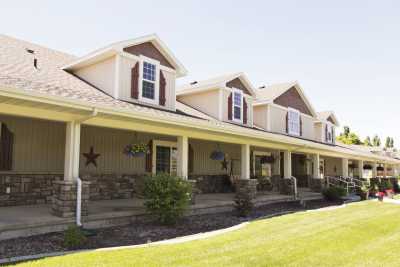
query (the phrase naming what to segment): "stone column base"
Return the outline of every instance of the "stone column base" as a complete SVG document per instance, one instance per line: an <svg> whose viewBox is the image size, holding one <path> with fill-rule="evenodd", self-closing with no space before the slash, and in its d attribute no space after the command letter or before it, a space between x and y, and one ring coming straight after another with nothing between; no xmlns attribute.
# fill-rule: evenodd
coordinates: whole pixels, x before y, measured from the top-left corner
<svg viewBox="0 0 400 267"><path fill-rule="evenodd" d="M257 186L258 182L257 179L239 179L235 181L236 191L236 198L243 199L241 198L253 200L256 198L257 192Z"/></svg>
<svg viewBox="0 0 400 267"><path fill-rule="evenodd" d="M56 216L65 218L70 217L74 217L76 213L77 189L77 183L70 181L58 181L54 183L53 187L54 189L52 205L52 214ZM81 216L88 216L89 189L90 182L82 181L82 193Z"/></svg>

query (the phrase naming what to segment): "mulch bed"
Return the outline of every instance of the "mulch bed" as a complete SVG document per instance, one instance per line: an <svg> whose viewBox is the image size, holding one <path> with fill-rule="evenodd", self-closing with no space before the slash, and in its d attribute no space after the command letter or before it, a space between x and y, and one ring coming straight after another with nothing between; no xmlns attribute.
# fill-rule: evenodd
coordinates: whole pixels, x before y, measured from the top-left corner
<svg viewBox="0 0 400 267"><path fill-rule="evenodd" d="M252 214L248 217L244 218L237 217L233 212L205 215L198 215L184 218L176 226L163 226L156 223L136 223L132 225L105 228L96 230L96 235L88 237L86 244L79 249L91 249L107 247L133 245L169 239L177 237L221 229L229 227L245 222L281 213L287 213L305 210L301 205L294 203L284 203L282 204L274 204L256 208ZM63 246L64 234L60 232L34 236L30 237L0 241L0 259L45 253L65 251L70 250ZM312 201L307 203L307 209L315 209L340 204L323 201Z"/></svg>

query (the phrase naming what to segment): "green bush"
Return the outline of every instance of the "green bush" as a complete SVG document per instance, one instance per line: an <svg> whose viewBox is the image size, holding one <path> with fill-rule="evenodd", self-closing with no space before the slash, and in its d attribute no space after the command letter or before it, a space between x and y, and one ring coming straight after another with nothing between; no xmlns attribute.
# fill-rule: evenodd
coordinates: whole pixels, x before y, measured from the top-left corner
<svg viewBox="0 0 400 267"><path fill-rule="evenodd" d="M64 234L64 246L68 248L69 249L75 249L79 248L85 243L87 239L83 232L79 227L74 225L75 226L69 226L67 230Z"/></svg>
<svg viewBox="0 0 400 267"><path fill-rule="evenodd" d="M329 201L337 201L339 200L346 195L346 189L342 187L336 186L331 186L333 187L325 188L322 192L322 193L325 199Z"/></svg>
<svg viewBox="0 0 400 267"><path fill-rule="evenodd" d="M149 213L157 217L160 223L165 224L175 224L184 214L191 201L192 185L187 181L179 177L171 176L167 174L161 174L148 178L145 183L145 201L144 205Z"/></svg>
<svg viewBox="0 0 400 267"><path fill-rule="evenodd" d="M235 204L234 205L236 210L239 217L245 217L249 216L254 207L254 203L253 202L248 195L246 196L242 196L236 195L235 200Z"/></svg>

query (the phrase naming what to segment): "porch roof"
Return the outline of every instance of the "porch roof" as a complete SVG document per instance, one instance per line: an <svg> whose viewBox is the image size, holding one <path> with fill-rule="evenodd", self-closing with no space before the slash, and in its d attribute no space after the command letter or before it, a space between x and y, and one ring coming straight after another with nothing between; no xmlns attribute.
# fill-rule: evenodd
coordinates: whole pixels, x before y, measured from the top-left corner
<svg viewBox="0 0 400 267"><path fill-rule="evenodd" d="M282 149L288 148L317 153L333 153L340 154L345 157L356 157L365 158L400 164L400 160L374 154L370 152L356 150L352 148L334 146L257 129L250 128L210 119L200 112L192 110L181 103L177 104L182 112L171 112L118 100L95 88L62 69L62 67L75 60L74 56L6 36L0 34L0 111L12 115L23 115L23 107L29 107L24 114L34 117L39 115L34 113L44 109L50 111L42 113L44 118L68 121L83 115L88 114L95 108L104 119L132 121L136 120L149 121L175 128L170 133L175 133L179 130L188 129L185 133L194 138L201 137L209 139L211 133L215 134L215 140L224 141L234 140L240 143L260 144L264 146L273 145ZM38 60L38 69L33 66L33 57ZM34 54L29 53L27 49L33 50Z"/></svg>

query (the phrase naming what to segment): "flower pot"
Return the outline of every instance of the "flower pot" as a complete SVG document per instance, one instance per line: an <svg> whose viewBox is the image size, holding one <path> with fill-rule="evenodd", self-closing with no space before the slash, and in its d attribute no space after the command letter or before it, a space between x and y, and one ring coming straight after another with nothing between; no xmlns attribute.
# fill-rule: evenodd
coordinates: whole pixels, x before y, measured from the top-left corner
<svg viewBox="0 0 400 267"><path fill-rule="evenodd" d="M369 198L369 191L365 192L361 192L360 195L361 200L368 200Z"/></svg>
<svg viewBox="0 0 400 267"><path fill-rule="evenodd" d="M147 154L144 152L135 152L131 154L133 158L134 157L143 157Z"/></svg>

